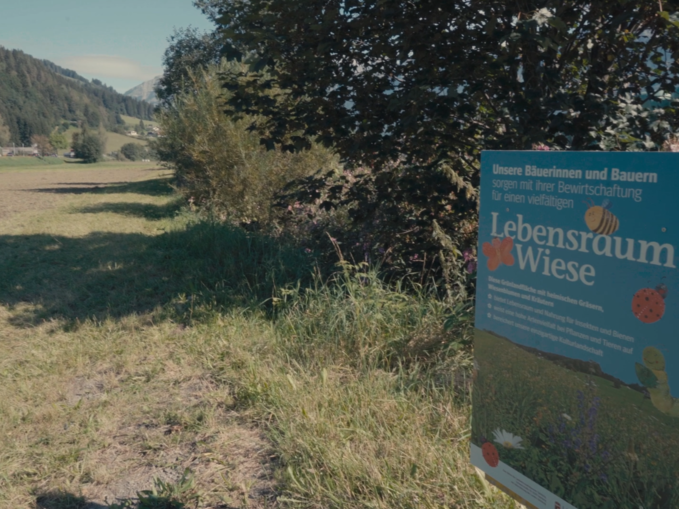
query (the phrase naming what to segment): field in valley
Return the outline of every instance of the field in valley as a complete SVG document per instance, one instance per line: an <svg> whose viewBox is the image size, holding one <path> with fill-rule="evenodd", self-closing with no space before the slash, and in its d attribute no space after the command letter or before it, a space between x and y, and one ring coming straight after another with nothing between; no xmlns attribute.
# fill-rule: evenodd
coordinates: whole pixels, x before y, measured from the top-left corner
<svg viewBox="0 0 679 509"><path fill-rule="evenodd" d="M106 132L106 142L104 151L106 154L119 151L122 146L128 143L138 143L145 146L149 142L145 139L140 139L112 132ZM65 131L64 134L69 142L71 142L73 134L80 131L80 128L72 127ZM59 156L66 151L61 150Z"/></svg>
<svg viewBox="0 0 679 509"><path fill-rule="evenodd" d="M269 238L200 219L184 208L171 187L171 174L149 163L104 163L93 165L0 169L0 506L48 509L144 508L149 509L267 507L344 508L440 507L509 509L517 506L480 479L468 463L470 428L470 356L454 347L442 354L433 368L410 358L423 345L457 341L440 328L447 309L429 298L387 289L373 274L347 271L331 280L314 278L313 258L304 251Z"/></svg>

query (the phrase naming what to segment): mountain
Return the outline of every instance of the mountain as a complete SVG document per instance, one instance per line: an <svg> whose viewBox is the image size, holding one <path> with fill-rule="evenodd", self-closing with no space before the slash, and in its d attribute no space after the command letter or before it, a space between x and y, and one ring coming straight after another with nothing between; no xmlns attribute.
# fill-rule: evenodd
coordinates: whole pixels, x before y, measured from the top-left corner
<svg viewBox="0 0 679 509"><path fill-rule="evenodd" d="M142 83L124 93L126 96L135 98L139 100L145 101L156 106L159 103L154 90L161 77L160 75L150 80Z"/></svg>
<svg viewBox="0 0 679 509"><path fill-rule="evenodd" d="M62 68L48 61L39 60L19 50L8 50L0 45L0 144L9 143L29 145L33 135L49 135L55 127L64 123L74 125L79 123L95 129L101 126L109 130L125 124L120 115L127 115L151 121L154 107L148 103L121 94L97 80L89 81L73 71Z"/></svg>

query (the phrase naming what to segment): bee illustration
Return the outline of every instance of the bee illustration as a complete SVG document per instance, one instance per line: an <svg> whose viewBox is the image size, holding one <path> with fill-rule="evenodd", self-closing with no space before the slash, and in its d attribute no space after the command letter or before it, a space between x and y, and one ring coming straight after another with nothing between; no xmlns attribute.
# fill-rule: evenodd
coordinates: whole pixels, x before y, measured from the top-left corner
<svg viewBox="0 0 679 509"><path fill-rule="evenodd" d="M647 288L642 289L636 292L632 301L632 310L634 315L640 320L645 323L653 323L661 319L665 311L666 304L664 300L668 292L667 286L661 283L655 289Z"/></svg>
<svg viewBox="0 0 679 509"><path fill-rule="evenodd" d="M585 221L588 228L594 233L602 235L609 235L616 232L619 227L619 219L609 210L612 206L611 202L607 199L603 201L601 206L596 206L591 198L589 203L586 202L589 208L585 214Z"/></svg>

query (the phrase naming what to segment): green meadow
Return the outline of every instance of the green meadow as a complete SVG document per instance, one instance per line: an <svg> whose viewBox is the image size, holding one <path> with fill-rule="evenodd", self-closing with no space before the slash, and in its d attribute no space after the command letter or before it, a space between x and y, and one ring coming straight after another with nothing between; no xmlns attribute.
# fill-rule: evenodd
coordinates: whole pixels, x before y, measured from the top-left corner
<svg viewBox="0 0 679 509"><path fill-rule="evenodd" d="M0 157L0 168L14 168L18 167L33 168L40 168L49 165L59 165L64 163L63 159L56 157L45 157L41 158L28 156L15 156L13 157Z"/></svg>
<svg viewBox="0 0 679 509"><path fill-rule="evenodd" d="M612 382L596 376L570 371L523 349L508 340L480 330L475 330L475 357L478 369L474 390L474 404L472 442L480 446L487 441L497 446L501 460L580 509L636 509L640 508L669 509L679 506L679 420L660 413L642 393L623 386L616 388ZM503 430L522 438L522 449L503 446L494 442L493 430Z"/></svg>
<svg viewBox="0 0 679 509"><path fill-rule="evenodd" d="M516 504L484 482L469 464L471 354L459 345L471 331L463 327L448 332L441 327L450 310L426 294L386 286L369 267L338 266L336 272L322 275L315 266L313 254L280 240L196 217L175 195L167 171L140 164L103 163L98 165L65 165L74 171L39 169L4 173L0 187L17 180L12 212L0 225L0 506L51 509L133 508L297 507L316 508L517 508ZM37 210L33 203L46 195L53 198L49 210ZM426 357L428 344L451 345Z"/></svg>

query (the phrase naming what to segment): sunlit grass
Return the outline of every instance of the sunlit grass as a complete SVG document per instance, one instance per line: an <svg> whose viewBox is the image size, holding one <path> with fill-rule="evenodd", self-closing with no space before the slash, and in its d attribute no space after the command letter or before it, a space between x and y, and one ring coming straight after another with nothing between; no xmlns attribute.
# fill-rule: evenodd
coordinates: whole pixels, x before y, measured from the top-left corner
<svg viewBox="0 0 679 509"><path fill-rule="evenodd" d="M469 465L470 356L459 345L467 332L441 329L447 306L425 295L387 288L367 267L347 267L331 278L319 274L309 253L271 238L199 220L182 208L164 179L108 184L71 197L56 209L38 214L15 216L0 228L0 507L82 507L89 501L125 504L140 491L156 489L158 496L208 507L403 507L510 508L515 504L482 483Z"/></svg>

